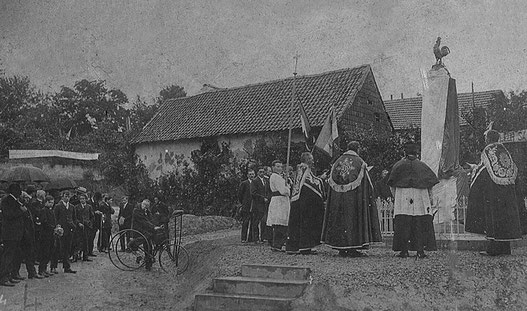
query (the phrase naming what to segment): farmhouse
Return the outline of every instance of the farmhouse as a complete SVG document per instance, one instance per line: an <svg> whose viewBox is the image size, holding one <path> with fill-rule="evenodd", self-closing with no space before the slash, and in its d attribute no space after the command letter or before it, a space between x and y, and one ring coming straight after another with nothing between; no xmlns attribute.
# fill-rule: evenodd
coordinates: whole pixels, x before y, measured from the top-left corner
<svg viewBox="0 0 527 311"><path fill-rule="evenodd" d="M421 128L422 97L413 97L415 98L396 99L384 101L385 107L389 115L393 125L396 131L411 128ZM486 91L470 93L458 93L458 101L460 121L460 126L462 127L467 124L464 116L475 108L486 108L494 102L505 102L506 98L502 90L491 90L490 91Z"/></svg>
<svg viewBox="0 0 527 311"><path fill-rule="evenodd" d="M247 143L274 132L286 132L289 126L290 107L294 84L296 102L302 104L310 124L316 130L321 128L332 106L335 108L339 130L344 131L356 128L372 128L377 131L391 132L393 128L379 92L371 67L367 65L339 70L319 74L294 77L226 89L206 88L206 92L193 96L168 100L163 103L156 114L133 140L136 152L140 159L147 167L150 177L154 179L177 168L177 160L190 155L191 151L199 149L202 139L215 136L219 141L227 141L238 157L247 156L243 149ZM294 105L293 140L298 141L302 140L301 124L298 105Z"/></svg>

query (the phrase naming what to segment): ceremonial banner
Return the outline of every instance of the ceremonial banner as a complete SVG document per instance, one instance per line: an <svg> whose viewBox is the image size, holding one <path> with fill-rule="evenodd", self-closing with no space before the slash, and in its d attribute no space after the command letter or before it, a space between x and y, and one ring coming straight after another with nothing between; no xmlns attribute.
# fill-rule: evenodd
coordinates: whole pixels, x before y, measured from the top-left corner
<svg viewBox="0 0 527 311"><path fill-rule="evenodd" d="M333 145L338 136L338 132L337 125L336 115L333 107L332 107L327 117L319 135L316 141L315 146L325 153L331 157L333 157Z"/></svg>
<svg viewBox="0 0 527 311"><path fill-rule="evenodd" d="M311 134L311 126L304 108L300 101L298 102L300 113L300 117L302 129L304 135L306 147L310 152L313 146L313 138Z"/></svg>

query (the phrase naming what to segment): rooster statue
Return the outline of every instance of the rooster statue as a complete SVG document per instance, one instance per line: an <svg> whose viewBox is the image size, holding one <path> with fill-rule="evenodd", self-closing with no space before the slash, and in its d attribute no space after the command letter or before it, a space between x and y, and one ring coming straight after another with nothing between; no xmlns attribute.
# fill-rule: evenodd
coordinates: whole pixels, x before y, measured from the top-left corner
<svg viewBox="0 0 527 311"><path fill-rule="evenodd" d="M434 54L436 58L436 64L432 67L444 67L442 60L443 57L447 56L450 52L449 48L446 46L444 46L440 48L441 38L442 37L438 37L434 46L433 49Z"/></svg>

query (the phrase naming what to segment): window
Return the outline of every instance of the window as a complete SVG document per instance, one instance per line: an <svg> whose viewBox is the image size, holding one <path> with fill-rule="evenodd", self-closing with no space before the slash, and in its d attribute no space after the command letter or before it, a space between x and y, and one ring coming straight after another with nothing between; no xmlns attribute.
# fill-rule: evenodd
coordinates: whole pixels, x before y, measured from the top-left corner
<svg viewBox="0 0 527 311"><path fill-rule="evenodd" d="M375 120L376 122L380 122L380 114L378 113L374 113Z"/></svg>

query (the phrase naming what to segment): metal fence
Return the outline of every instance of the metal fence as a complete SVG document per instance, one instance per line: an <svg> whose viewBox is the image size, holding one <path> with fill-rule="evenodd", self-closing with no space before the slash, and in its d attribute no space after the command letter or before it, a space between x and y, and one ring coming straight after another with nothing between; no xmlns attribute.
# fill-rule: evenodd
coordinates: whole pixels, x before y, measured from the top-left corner
<svg viewBox="0 0 527 311"><path fill-rule="evenodd" d="M454 235L465 234L465 230L464 226L466 218L466 212L468 200L464 195L458 201L456 206L452 209L451 213L436 213L434 216L434 226L436 234L443 235L447 234L449 235L456 234ZM392 199L384 200L377 198L377 207L379 215L380 225L382 235L387 236L393 235L393 231L394 207Z"/></svg>

